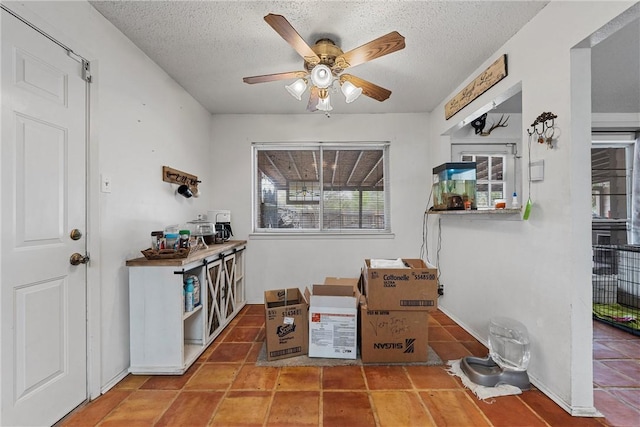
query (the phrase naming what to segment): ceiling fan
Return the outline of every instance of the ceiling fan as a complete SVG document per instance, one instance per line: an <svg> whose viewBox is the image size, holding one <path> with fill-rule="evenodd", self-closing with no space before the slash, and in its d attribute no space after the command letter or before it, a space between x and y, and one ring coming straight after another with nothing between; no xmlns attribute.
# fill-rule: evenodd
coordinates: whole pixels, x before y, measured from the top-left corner
<svg viewBox="0 0 640 427"><path fill-rule="evenodd" d="M306 109L312 112L317 110L324 111L327 115L332 109L329 92L334 83L338 81L347 103L351 103L362 94L381 102L389 98L392 92L368 81L350 74L342 73L345 69L356 66L405 48L405 38L396 31L387 34L345 53L329 37L318 40L312 47L307 44L283 15L269 14L263 18L283 39L289 43L304 60L304 70L248 77L242 78L245 83L252 84L291 79L298 79L291 84L285 86L291 95L300 100L307 87L311 82L309 101Z"/></svg>

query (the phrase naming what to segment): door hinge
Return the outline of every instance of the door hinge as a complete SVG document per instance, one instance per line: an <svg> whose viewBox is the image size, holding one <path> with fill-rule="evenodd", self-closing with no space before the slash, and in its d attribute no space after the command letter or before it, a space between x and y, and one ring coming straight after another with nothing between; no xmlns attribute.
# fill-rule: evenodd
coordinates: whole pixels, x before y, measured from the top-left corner
<svg viewBox="0 0 640 427"><path fill-rule="evenodd" d="M84 59L82 59L82 77L86 82L91 83L92 81L92 77L90 67L90 62Z"/></svg>

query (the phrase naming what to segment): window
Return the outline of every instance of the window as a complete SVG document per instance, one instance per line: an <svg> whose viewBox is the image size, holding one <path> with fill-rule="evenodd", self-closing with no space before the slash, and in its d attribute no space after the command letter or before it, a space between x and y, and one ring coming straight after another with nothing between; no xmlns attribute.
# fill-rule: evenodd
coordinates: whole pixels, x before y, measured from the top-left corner
<svg viewBox="0 0 640 427"><path fill-rule="evenodd" d="M593 132L592 137L591 162L592 190L592 243L599 244L604 235L608 237L610 244L634 244L634 228L632 210L634 192L638 192L637 186L634 188L636 182L633 178L634 174L634 152L637 142L635 133L623 132Z"/></svg>
<svg viewBox="0 0 640 427"><path fill-rule="evenodd" d="M253 145L254 172L254 232L263 233L304 232L346 233L351 232L386 232L390 231L388 209L387 158L388 143L311 143L291 144L257 143Z"/></svg>
<svg viewBox="0 0 640 427"><path fill-rule="evenodd" d="M492 208L497 199L506 199L505 186L506 170L505 166L506 160L504 155L468 154L464 154L460 157L462 161L471 161L476 162L477 166L476 187L476 204L478 208Z"/></svg>

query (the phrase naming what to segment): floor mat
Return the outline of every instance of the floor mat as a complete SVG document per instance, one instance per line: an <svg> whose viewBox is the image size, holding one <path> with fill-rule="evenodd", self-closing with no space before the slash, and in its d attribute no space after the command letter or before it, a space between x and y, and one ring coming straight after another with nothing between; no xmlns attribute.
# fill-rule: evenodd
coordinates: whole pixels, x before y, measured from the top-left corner
<svg viewBox="0 0 640 427"><path fill-rule="evenodd" d="M430 366L443 365L444 363L431 347L428 347L428 357L426 362L383 363L363 363L359 357L356 359L342 359L309 357L305 355L272 361L268 361L266 355L266 344L263 344L255 366L269 366L273 367L296 366L312 366L329 367L334 366L387 365L391 366L395 365L406 366Z"/></svg>

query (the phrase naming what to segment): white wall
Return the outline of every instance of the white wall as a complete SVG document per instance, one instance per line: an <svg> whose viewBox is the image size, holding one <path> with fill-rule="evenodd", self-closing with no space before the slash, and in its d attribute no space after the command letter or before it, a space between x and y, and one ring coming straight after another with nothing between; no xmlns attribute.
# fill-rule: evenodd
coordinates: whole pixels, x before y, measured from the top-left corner
<svg viewBox="0 0 640 427"><path fill-rule="evenodd" d="M634 3L632 2L552 2L480 67L430 114L430 161L435 165L449 160L450 140L443 134L463 119L474 119L477 111L503 92L522 83L522 138L526 149L527 129L539 114L548 111L557 114L556 124L561 132L556 148L550 150L534 141L531 151L531 161L544 160L545 176L543 182L532 184L531 193L534 206L529 221L509 221L466 219L442 216L442 244L440 264L445 294L440 300L440 307L476 336L486 342L489 318L496 315L511 317L526 324L531 338L531 359L529 373L537 386L574 415L593 415L592 369L590 214L590 119L589 50L585 49L569 54L573 47ZM508 76L448 121L444 119L444 104L504 52L508 57ZM436 229L438 219L430 215L429 228ZM525 201L528 175L526 166L523 175ZM436 233L432 233L431 245L435 247ZM523 165L527 164L528 155L524 152Z"/></svg>
<svg viewBox="0 0 640 427"><path fill-rule="evenodd" d="M365 258L388 257L419 258L422 241L422 219L429 192L430 169L427 154L428 117L424 114L335 115L328 118L321 114L303 113L299 115L217 115L213 117L212 138L214 143L213 168L215 187L212 209L231 209L234 239L248 239L246 270L249 302L262 304L264 290L288 287L303 287L322 282L326 276L358 277ZM390 238L282 238L251 238L251 142L291 142L319 141L390 141L391 225L394 236Z"/></svg>
<svg viewBox="0 0 640 427"><path fill-rule="evenodd" d="M140 251L150 246L150 232L173 223L184 223L207 209L212 187L210 167L210 143L211 117L209 113L86 2L35 2L13 3L9 1L6 5L52 34L74 50L91 60L95 82L90 86L93 110L90 181L92 205L89 220L98 236L87 236L94 244L90 246L89 293L102 304L94 307L90 336L93 358L92 389L108 387L125 374L129 366L129 335L128 272L124 262L128 259L141 256ZM176 186L162 181L162 165L167 165L198 176L202 181L201 188L203 195L197 199L185 199L174 194ZM99 192L99 177L102 173L111 176L112 190L110 194ZM99 275L91 275L96 270L100 271Z"/></svg>

